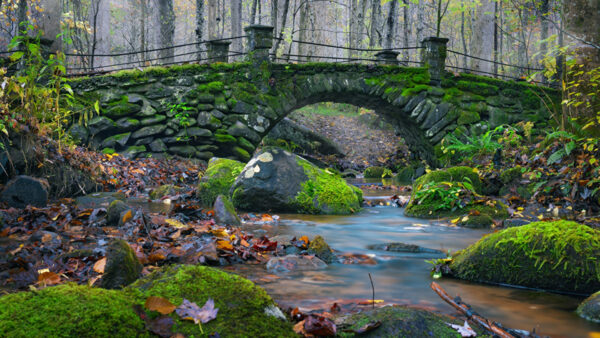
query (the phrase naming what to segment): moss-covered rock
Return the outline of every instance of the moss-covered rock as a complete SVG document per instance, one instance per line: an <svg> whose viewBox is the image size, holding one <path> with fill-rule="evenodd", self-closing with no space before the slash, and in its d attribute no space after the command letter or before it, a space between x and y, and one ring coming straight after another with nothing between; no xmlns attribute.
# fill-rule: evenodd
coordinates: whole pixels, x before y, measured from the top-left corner
<svg viewBox="0 0 600 338"><path fill-rule="evenodd" d="M345 317L339 326L338 333L340 337L442 337L462 337L459 333L445 323L450 323L458 325L464 325L458 320L436 314L425 310L412 308L404 306L388 306L372 310L363 312ZM381 326L371 331L364 334L356 334L351 331L357 331L366 325L375 322L380 322Z"/></svg>
<svg viewBox="0 0 600 338"><path fill-rule="evenodd" d="M593 322L600 323L600 292L596 292L596 293L592 295L582 302L578 307L576 311L579 316Z"/></svg>
<svg viewBox="0 0 600 338"><path fill-rule="evenodd" d="M201 181L198 186L196 195L199 201L202 205L209 206L213 205L217 196L221 194L224 195L229 196L229 190L236 178L242 171L244 167L244 163L234 160L219 158L214 158L209 161L209 165L201 179Z"/></svg>
<svg viewBox="0 0 600 338"><path fill-rule="evenodd" d="M120 239L114 239L108 246L106 256L107 260L103 276L101 281L100 286L107 289L119 289L132 283L140 277L143 267L139 261L135 253L128 243Z"/></svg>
<svg viewBox="0 0 600 338"><path fill-rule="evenodd" d="M504 185L516 183L522 178L522 168L519 166L517 166L503 171L500 175L501 180Z"/></svg>
<svg viewBox="0 0 600 338"><path fill-rule="evenodd" d="M231 189L233 203L238 209L253 211L264 211L310 213L315 214L349 214L359 210L362 194L347 184L338 174L325 170L320 169L304 159L280 148L272 147L266 147L252 158L237 179Z"/></svg>
<svg viewBox="0 0 600 338"><path fill-rule="evenodd" d="M322 236L316 236L309 244L308 252L315 255L328 264L332 263L335 257L332 250Z"/></svg>
<svg viewBox="0 0 600 338"><path fill-rule="evenodd" d="M600 256L600 231L574 222L566 221L537 222L522 226L507 229L491 234L456 254L450 266L455 276L464 279L479 282L504 283L551 290L585 293L591 293L600 289L600 262L595 258Z"/></svg>
<svg viewBox="0 0 600 338"><path fill-rule="evenodd" d="M214 213L214 217L217 224L238 226L242 223L240 219L236 212L235 208L230 200L227 196L223 195L218 195L216 199L213 207Z"/></svg>
<svg viewBox="0 0 600 338"><path fill-rule="evenodd" d="M124 292L71 284L65 284L33 292L21 292L0 297L0 336L5 337L136 337L151 336L146 330L144 323L133 309L133 299Z"/></svg>
<svg viewBox="0 0 600 338"><path fill-rule="evenodd" d="M379 166L374 166L366 168L363 174L365 178L381 178L384 173L386 169L386 168Z"/></svg>
<svg viewBox="0 0 600 338"><path fill-rule="evenodd" d="M413 190L411 199L405 210L405 214L412 217L427 218L433 218L453 216L469 214L487 215L494 219L504 219L508 217L507 205L499 201L492 201L488 203L473 203L466 205L461 208L438 208L444 202L440 200L436 200L420 203L415 197L417 193L434 185L440 184L467 183L471 184L476 193L481 193L483 189L481 180L478 175L472 168L466 167L454 167L445 169L434 171L418 178L413 184Z"/></svg>
<svg viewBox="0 0 600 338"><path fill-rule="evenodd" d="M113 200L109 205L107 209L107 224L111 226L116 226L121 225L121 216L123 213L131 210L127 204L121 200Z"/></svg>
<svg viewBox="0 0 600 338"><path fill-rule="evenodd" d="M484 213L479 215L468 215L464 217L459 221L458 225L463 226L469 228L488 228L494 224L493 219L490 215Z"/></svg>
<svg viewBox="0 0 600 338"><path fill-rule="evenodd" d="M216 331L221 337L295 337L290 324L266 313L277 307L273 301L264 290L248 280L241 277L212 268L203 266L171 266L155 272L139 280L128 288L144 300L150 296L157 296L166 298L177 306L181 304L184 298L201 306L210 298L215 301L215 308L219 309L216 319L201 325L204 333L200 333L200 327L192 322L180 320L174 313L170 316L176 321L172 331L189 336L205 336Z"/></svg>

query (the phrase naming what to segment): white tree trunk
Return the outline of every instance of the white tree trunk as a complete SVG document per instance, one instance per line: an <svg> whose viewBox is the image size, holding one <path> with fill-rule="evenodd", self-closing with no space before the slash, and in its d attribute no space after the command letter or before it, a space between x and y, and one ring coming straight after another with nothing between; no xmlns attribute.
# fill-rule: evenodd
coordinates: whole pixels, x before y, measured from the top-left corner
<svg viewBox="0 0 600 338"><path fill-rule="evenodd" d="M477 7L475 18L473 25L473 32L470 45L470 51L471 55L477 57L489 60L493 60L493 49L494 45L493 41L494 33L494 0L482 0L481 5ZM491 73L493 70L493 63L475 59L471 59L471 64L470 68L476 71L479 71Z"/></svg>

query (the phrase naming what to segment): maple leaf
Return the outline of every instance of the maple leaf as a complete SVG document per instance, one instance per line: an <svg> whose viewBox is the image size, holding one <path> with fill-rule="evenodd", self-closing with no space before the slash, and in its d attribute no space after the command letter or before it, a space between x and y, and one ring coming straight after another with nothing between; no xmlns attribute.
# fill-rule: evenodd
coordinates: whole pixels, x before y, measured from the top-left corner
<svg viewBox="0 0 600 338"><path fill-rule="evenodd" d="M188 300L184 298L182 303L175 311L182 319L186 320L190 320L197 324L203 323L207 323L212 320L216 318L219 309L214 309L214 299L209 298L203 307L201 308L195 303Z"/></svg>
<svg viewBox="0 0 600 338"><path fill-rule="evenodd" d="M456 325L449 323L445 323L454 329L463 337L476 337L477 335L475 331L468 325L467 320L466 322L465 320L464 325Z"/></svg>

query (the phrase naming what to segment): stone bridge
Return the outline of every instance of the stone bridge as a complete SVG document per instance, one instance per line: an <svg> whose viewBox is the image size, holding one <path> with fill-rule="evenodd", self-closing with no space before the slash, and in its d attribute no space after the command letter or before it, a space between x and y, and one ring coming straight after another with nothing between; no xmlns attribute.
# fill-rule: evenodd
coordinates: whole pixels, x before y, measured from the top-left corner
<svg viewBox="0 0 600 338"><path fill-rule="evenodd" d="M235 158L246 162L264 136L280 121L291 112L306 105L327 101L352 104L374 110L394 125L399 136L404 138L413 154L435 165L434 147L449 133L457 135L476 135L502 124L532 121L539 128L547 126L550 115L549 108L559 101L559 93L548 88L466 74L457 75L445 72L432 72L432 67L414 68L378 64L374 65L327 63L287 64L270 63L263 59L240 63L221 63L150 68L143 71L136 70L124 71L101 76L77 78L70 80L78 101L73 109L80 112L91 109L98 100L101 112L83 124L73 124L71 134L80 142L107 153L115 152L130 156L161 156L165 153L208 160L214 156Z"/></svg>

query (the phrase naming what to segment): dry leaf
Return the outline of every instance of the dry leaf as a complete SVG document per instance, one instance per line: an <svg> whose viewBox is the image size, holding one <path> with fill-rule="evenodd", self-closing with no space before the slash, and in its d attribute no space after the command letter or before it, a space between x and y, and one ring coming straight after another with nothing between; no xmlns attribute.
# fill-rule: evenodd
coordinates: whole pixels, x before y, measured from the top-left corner
<svg viewBox="0 0 600 338"><path fill-rule="evenodd" d="M38 283L45 285L54 285L59 284L61 280L59 275L53 272L48 271L42 273L38 275Z"/></svg>
<svg viewBox="0 0 600 338"><path fill-rule="evenodd" d="M104 273L107 260L107 258L105 257L96 262L93 267L93 270L98 273Z"/></svg>
<svg viewBox="0 0 600 338"><path fill-rule="evenodd" d="M176 306L171 303L167 298L151 296L146 299L145 306L146 308L152 311L156 311L164 315L169 314L176 310Z"/></svg>

